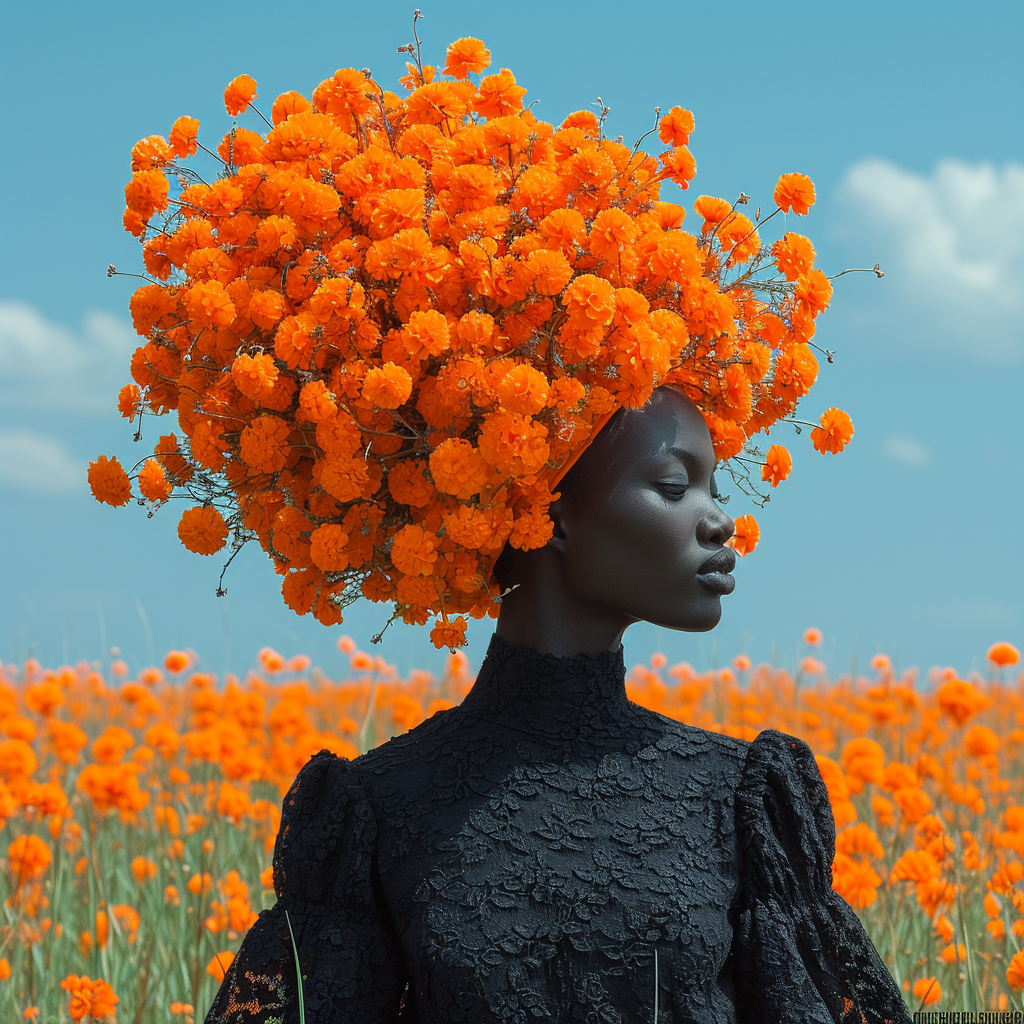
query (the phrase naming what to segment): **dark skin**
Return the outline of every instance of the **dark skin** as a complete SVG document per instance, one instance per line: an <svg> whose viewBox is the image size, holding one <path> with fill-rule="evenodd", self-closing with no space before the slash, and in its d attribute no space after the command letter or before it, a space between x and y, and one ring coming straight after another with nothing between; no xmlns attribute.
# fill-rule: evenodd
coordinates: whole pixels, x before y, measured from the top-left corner
<svg viewBox="0 0 1024 1024"><path fill-rule="evenodd" d="M502 589L515 588L503 598L495 632L509 643L562 657L617 649L626 628L637 620L685 631L710 631L721 619L721 596L733 590L734 553L724 545L734 532L734 523L716 501L715 459L707 426L694 404L676 389L662 386L641 410L621 410L595 439L559 485L560 499L551 505L554 535L543 548L525 552L506 547L495 570Z"/></svg>

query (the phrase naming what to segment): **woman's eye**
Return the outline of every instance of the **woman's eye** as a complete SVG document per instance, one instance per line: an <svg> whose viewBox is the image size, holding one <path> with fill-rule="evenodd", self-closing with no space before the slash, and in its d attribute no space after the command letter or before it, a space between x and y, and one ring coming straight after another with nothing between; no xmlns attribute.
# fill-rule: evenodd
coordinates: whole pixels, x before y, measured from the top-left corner
<svg viewBox="0 0 1024 1024"><path fill-rule="evenodd" d="M682 497L688 487L687 483L680 481L659 481L658 486L666 496L675 498Z"/></svg>

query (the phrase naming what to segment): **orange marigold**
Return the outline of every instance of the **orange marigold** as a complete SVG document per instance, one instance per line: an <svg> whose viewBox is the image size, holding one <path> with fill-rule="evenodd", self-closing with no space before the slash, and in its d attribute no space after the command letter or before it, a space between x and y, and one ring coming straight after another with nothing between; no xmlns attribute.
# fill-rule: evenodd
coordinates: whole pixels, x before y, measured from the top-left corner
<svg viewBox="0 0 1024 1024"><path fill-rule="evenodd" d="M436 648L441 649L447 647L453 650L464 645L467 626L467 621L462 615L448 622L439 619L432 629L430 635L431 640Z"/></svg>
<svg viewBox="0 0 1024 1024"><path fill-rule="evenodd" d="M234 959L235 954L229 950L215 954L211 959L206 968L206 973L212 975L218 983L222 982L227 971Z"/></svg>
<svg viewBox="0 0 1024 1024"><path fill-rule="evenodd" d="M443 73L459 79L466 79L472 73L480 73L490 66L491 60L491 54L482 41L471 37L465 37L452 42L447 49L447 58Z"/></svg>
<svg viewBox="0 0 1024 1024"><path fill-rule="evenodd" d="M1013 644L1006 642L999 642L992 645L988 650L986 656L988 661L999 668L1009 667L1017 664L1020 658L1020 652Z"/></svg>
<svg viewBox="0 0 1024 1024"><path fill-rule="evenodd" d="M687 146L695 126L693 113L678 106L673 106L668 113L662 116L659 123L659 138L664 143L676 146Z"/></svg>
<svg viewBox="0 0 1024 1024"><path fill-rule="evenodd" d="M137 413L140 401L140 390L138 386L134 384L130 384L122 387L119 393L118 400L118 408L123 418L132 419Z"/></svg>
<svg viewBox="0 0 1024 1024"><path fill-rule="evenodd" d="M86 1018L98 1020L114 1015L119 998L109 984L101 979L92 980L87 976L81 976L70 974L60 982L60 987L69 993L70 997L68 1011L72 1019L76 1024Z"/></svg>
<svg viewBox="0 0 1024 1024"><path fill-rule="evenodd" d="M1006 972L1006 977L1007 983L1013 991L1017 992L1024 988L1024 951L1017 951L1012 957Z"/></svg>
<svg viewBox="0 0 1024 1024"><path fill-rule="evenodd" d="M164 469L157 460L152 458L147 460L138 475L139 488L144 498L152 502L161 503L166 501L172 493L172 485L168 479Z"/></svg>
<svg viewBox="0 0 1024 1024"><path fill-rule="evenodd" d="M797 214L806 215L815 201L815 191L813 183L809 177L800 173L790 173L780 176L774 192L774 200L776 204L783 212L787 213L791 210Z"/></svg>
<svg viewBox="0 0 1024 1024"><path fill-rule="evenodd" d="M224 102L227 113L232 116L236 116L244 112L252 101L258 96L256 89L256 81L246 74L242 74L233 79L226 88L224 94Z"/></svg>
<svg viewBox="0 0 1024 1024"><path fill-rule="evenodd" d="M812 243L806 236L788 231L781 240L775 242L772 247L772 253L775 258L776 264L788 281L793 281L806 274L814 267L815 251Z"/></svg>
<svg viewBox="0 0 1024 1024"><path fill-rule="evenodd" d="M462 438L453 438L446 440L431 452L429 460L430 473L438 490L464 500L480 492L487 480L487 465L479 451L468 441Z"/></svg>
<svg viewBox="0 0 1024 1024"><path fill-rule="evenodd" d="M834 454L840 452L848 445L854 434L854 430L851 419L847 413L837 408L830 408L824 411L820 418L820 426L813 428L810 435L812 443L816 450L823 454L829 452Z"/></svg>
<svg viewBox="0 0 1024 1024"><path fill-rule="evenodd" d="M228 527L219 511L212 506L197 506L184 511L178 524L178 535L181 542L188 550L201 555L211 555L222 549L226 542Z"/></svg>
<svg viewBox="0 0 1024 1024"><path fill-rule="evenodd" d="M731 547L742 557L752 552L755 548L760 539L760 529L753 515L743 515L736 518L735 523L735 531L730 539L726 543Z"/></svg>
<svg viewBox="0 0 1024 1024"><path fill-rule="evenodd" d="M431 575L437 556L435 537L428 533L419 525L411 524L403 527L396 533L392 543L391 556L392 562L399 571L413 575Z"/></svg>
<svg viewBox="0 0 1024 1024"><path fill-rule="evenodd" d="M792 459L787 449L780 445L772 445L767 451L765 464L762 468L762 481L769 481L773 488L788 477L792 469Z"/></svg>
<svg viewBox="0 0 1024 1024"><path fill-rule="evenodd" d="M198 131L200 124L199 120L188 116L181 116L176 119L169 135L169 143L174 155L180 158L186 158L195 154L198 146Z"/></svg>
<svg viewBox="0 0 1024 1024"><path fill-rule="evenodd" d="M38 836L31 834L23 834L16 837L7 850L9 872L17 885L39 878L44 874L52 860L52 853L46 843Z"/></svg>
<svg viewBox="0 0 1024 1024"><path fill-rule="evenodd" d="M392 362L385 362L383 366L371 368L367 373L362 390L363 398L371 404L383 409L396 409L409 400L412 390L412 379L408 371Z"/></svg>
<svg viewBox="0 0 1024 1024"><path fill-rule="evenodd" d="M324 572L345 570L348 566L349 560L347 549L349 537L339 524L323 524L310 533L310 556L314 564Z"/></svg>
<svg viewBox="0 0 1024 1024"><path fill-rule="evenodd" d="M942 986L935 977L922 977L913 983L912 990L913 997L923 1005L929 1005L940 1001L942 997Z"/></svg>
<svg viewBox="0 0 1024 1024"><path fill-rule="evenodd" d="M101 455L96 461L90 462L88 470L88 480L93 496L99 501L116 507L126 505L131 499L131 487L129 477L115 456L110 458Z"/></svg>
<svg viewBox="0 0 1024 1024"><path fill-rule="evenodd" d="M290 430L288 423L283 419L274 415L265 415L258 418L242 430L239 445L239 452L243 461L254 470L265 473L274 473L284 469L288 459L288 445Z"/></svg>

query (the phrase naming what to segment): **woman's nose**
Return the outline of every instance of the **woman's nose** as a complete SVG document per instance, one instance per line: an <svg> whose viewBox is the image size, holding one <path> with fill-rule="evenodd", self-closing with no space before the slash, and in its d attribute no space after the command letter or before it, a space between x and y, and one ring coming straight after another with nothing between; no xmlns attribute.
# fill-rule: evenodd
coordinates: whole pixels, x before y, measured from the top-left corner
<svg viewBox="0 0 1024 1024"><path fill-rule="evenodd" d="M702 518L698 527L698 539L703 543L725 544L733 535L735 531L735 525L733 519L726 514L717 503L712 500L712 504L707 514Z"/></svg>

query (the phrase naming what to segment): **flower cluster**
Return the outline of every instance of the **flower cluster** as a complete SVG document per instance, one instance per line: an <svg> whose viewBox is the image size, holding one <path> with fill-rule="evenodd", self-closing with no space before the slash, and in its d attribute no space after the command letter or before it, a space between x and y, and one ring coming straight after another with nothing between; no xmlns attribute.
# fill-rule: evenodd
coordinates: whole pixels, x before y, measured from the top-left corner
<svg viewBox="0 0 1024 1024"><path fill-rule="evenodd" d="M775 444L763 458L750 439L790 416L819 373L810 337L833 292L807 237L789 232L769 247L740 204L704 195L695 201L699 232L683 231L684 208L659 198L664 181L686 189L697 168L688 147L694 116L678 106L659 118L655 131L666 148L656 156L605 136L603 115L577 111L555 128L523 107L525 91L508 68L485 76L491 54L479 40L461 39L449 45L444 71L416 60L401 80L406 96L386 91L365 72L342 68L306 97L291 91L274 100L269 121L255 106L256 82L242 74L224 92L232 117L253 109L268 131L233 126L217 147L219 177L205 182L187 162L200 148L198 120L181 116L167 137L147 137L134 146L124 225L141 240L149 282L130 299L135 330L143 337L118 403L124 418L176 411L181 432L165 434L133 475L142 501L158 507L175 494L193 499L177 530L186 549L208 555L255 538L275 563L287 606L331 626L356 596L394 603L396 616L418 625L437 615L432 637L439 647L462 644L467 619L497 612L493 564L506 543L523 550L542 546L552 534L547 510L560 473L616 409L641 407L660 384L681 388L703 410L719 460L732 460L746 482L753 463L774 488L791 470L789 452ZM132 480L116 459L99 458L88 471L96 499L120 506L132 500ZM806 214L815 197L811 179L796 173L779 178L772 213ZM839 452L853 435L848 415L829 409L811 437L819 451Z"/></svg>

